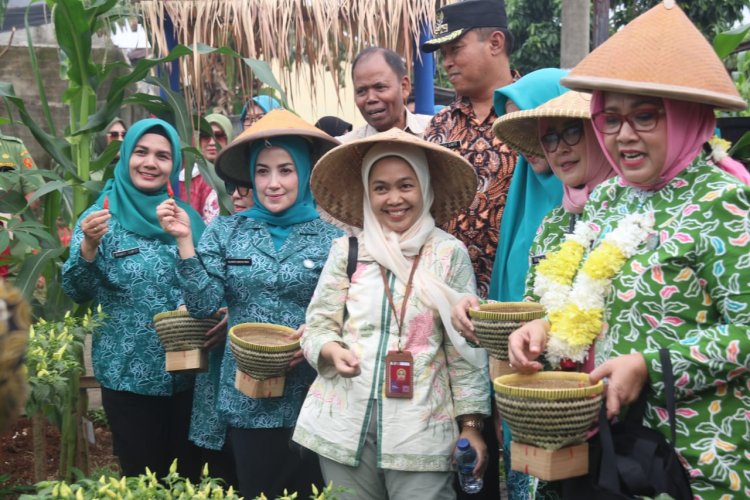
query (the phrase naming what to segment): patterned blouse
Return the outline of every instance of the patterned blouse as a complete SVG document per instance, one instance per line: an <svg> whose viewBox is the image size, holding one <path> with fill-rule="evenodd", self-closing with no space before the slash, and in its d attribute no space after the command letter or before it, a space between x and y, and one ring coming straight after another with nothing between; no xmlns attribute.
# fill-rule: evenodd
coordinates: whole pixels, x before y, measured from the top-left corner
<svg viewBox="0 0 750 500"><path fill-rule="evenodd" d="M459 98L448 107L440 111L434 116L430 126L425 132L424 138L428 141L441 144L461 154L475 169L478 179L478 187L476 195L470 207L460 211L457 216L442 228L465 244L469 252L477 281L478 296L487 297L498 242L500 222L504 209L510 183L518 155L497 138L492 131L492 126L497 117L494 108L482 122L478 123L469 98Z"/></svg>
<svg viewBox="0 0 750 500"><path fill-rule="evenodd" d="M747 498L750 494L750 239L750 188L700 158L658 192L645 191L621 185L618 177L607 181L594 191L582 217L607 233L627 214L654 212L655 232L626 264L615 280L606 301L605 325L596 344L596 365L618 355L641 352L645 357L654 394L650 399L645 420L647 424L670 436L658 349L669 348L676 380L677 414L677 448L690 470L694 495L699 499ZM594 216L603 210L604 217Z"/></svg>
<svg viewBox="0 0 750 500"><path fill-rule="evenodd" d="M239 323L258 322L278 324L296 329L305 322L305 312L328 254L333 239L341 235L341 231L320 219L296 225L281 248L277 251L265 223L242 216L235 215L217 218L206 230L200 240L196 257L179 261L177 267L180 282L188 309L195 317L206 317L214 313L226 302L229 317L228 329ZM287 374L283 396L276 398L255 399L247 397L234 388L236 364L227 341L224 352L217 401L220 419L233 428L270 428L293 427L307 390L315 375L314 369L303 362ZM220 428L209 421L206 432Z"/></svg>
<svg viewBox="0 0 750 500"><path fill-rule="evenodd" d="M346 237L335 241L307 314L307 329L301 341L305 356L319 373L308 393L292 439L322 456L346 465L358 466L373 404L378 403L378 468L417 471L452 471L451 454L458 435L456 416L473 413L488 415L490 411L488 370L477 369L461 358L444 332L439 316L414 294L409 297L404 324L404 349L412 353L414 361L413 399L386 398L384 394L385 358L388 351L397 349L398 329L387 298L379 266L360 245L357 267L350 284L346 272L349 243ZM474 292L474 277L465 248L455 238L436 228L423 248L419 266L428 268L455 290L470 293ZM318 362L322 346L331 341L340 342L358 355L362 374L352 378L341 378L330 364ZM388 272L388 281L396 308L402 308L405 285Z"/></svg>
<svg viewBox="0 0 750 500"><path fill-rule="evenodd" d="M153 327L153 316L158 313L176 309L182 302L182 294L174 272L178 258L176 246L132 233L120 225L116 217L110 218L108 231L101 240L95 260L91 263L81 257L80 248L84 236L80 224L92 211L101 210L102 206L94 205L80 215L71 240L70 255L63 268L63 290L74 300L79 303L91 300L100 305L107 316L103 326L93 336L92 351L94 374L101 385L109 389L153 396L164 396L192 388L194 375L173 375L165 370L165 352Z"/></svg>

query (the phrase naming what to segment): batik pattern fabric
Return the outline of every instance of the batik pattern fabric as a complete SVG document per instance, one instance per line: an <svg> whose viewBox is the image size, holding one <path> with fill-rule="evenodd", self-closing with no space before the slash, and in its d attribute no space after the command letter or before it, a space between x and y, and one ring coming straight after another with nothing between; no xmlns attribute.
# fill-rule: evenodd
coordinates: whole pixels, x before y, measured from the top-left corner
<svg viewBox="0 0 750 500"><path fill-rule="evenodd" d="M478 296L487 298L498 241L500 223L516 161L518 155L495 136L491 128L497 116L493 109L480 124L468 98L459 98L450 105L437 113L425 133L425 139L431 142L445 145L465 158L474 168L478 178L478 187L476 195L470 206L458 212L456 216L442 228L464 243L468 250L476 276Z"/></svg>
<svg viewBox="0 0 750 500"><path fill-rule="evenodd" d="M192 388L194 376L185 374L173 375L165 370L165 352L153 326L153 318L156 314L177 309L182 303L182 294L174 271L178 258L177 245L141 236L125 229L114 216L108 222L109 229L100 242L95 258L91 263L81 257L80 248L84 236L80 224L93 211L102 210L102 206L94 205L80 215L71 239L70 256L63 266L62 289L77 303L93 300L93 307L100 305L106 317L103 324L92 336L92 355L94 375L102 386L109 389L151 396L167 396Z"/></svg>
<svg viewBox="0 0 750 500"><path fill-rule="evenodd" d="M177 271L188 309L195 317L206 317L216 312L225 302L228 309L228 329L240 323L254 322L278 324L296 329L305 322L305 313L326 260L332 241L342 234L340 230L319 219L295 225L283 245L277 252L265 222L237 215L218 218L209 226L200 241L196 256L179 261ZM284 393L281 397L257 399L247 397L235 388L236 363L228 341L224 350L217 400L218 414L226 425L239 428L293 428L307 390L316 374L307 363L302 363L286 374ZM207 425L205 432L212 432Z"/></svg>
<svg viewBox="0 0 750 500"><path fill-rule="evenodd" d="M305 401L292 439L322 456L346 465L358 466L373 404L377 402L378 448L378 468L408 471L452 471L451 455L458 435L456 416L466 414L490 415L489 377L486 369L477 369L462 358L450 341L435 310L428 307L419 299L417 290L404 302L405 285L387 271L387 278L396 308L406 307L402 344L413 356L413 396L410 400L385 397L385 356L398 347L398 328L389 304L379 266L360 245L358 262L350 283L346 273L349 243L346 237L335 241L307 314L307 328L302 341L305 357L319 371ZM457 291L471 293L475 291L473 272L466 250L455 238L436 228L421 250L420 268L427 268ZM358 356L361 372L356 378L340 377L333 366L319 359L321 349L327 342L339 342Z"/></svg>
<svg viewBox="0 0 750 500"><path fill-rule="evenodd" d="M676 381L677 449L689 470L695 497L699 499L747 498L750 494L750 290L750 188L699 158L661 190L647 191L625 186L615 177L594 190L582 217L601 232L599 238L612 231L627 214L654 214L654 231L614 279L606 300L603 329L595 345L597 365L616 356L639 352L645 357L653 393L648 402L645 424L670 436L659 349L669 349Z"/></svg>

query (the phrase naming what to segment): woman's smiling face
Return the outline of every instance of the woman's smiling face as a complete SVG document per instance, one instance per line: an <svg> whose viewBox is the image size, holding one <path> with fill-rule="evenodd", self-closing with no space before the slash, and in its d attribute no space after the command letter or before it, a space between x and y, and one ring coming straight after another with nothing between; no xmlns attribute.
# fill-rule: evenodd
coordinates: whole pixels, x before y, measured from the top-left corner
<svg viewBox="0 0 750 500"><path fill-rule="evenodd" d="M376 218L383 228L398 233L402 233L408 230L421 216L424 204L419 182L416 174L410 164L400 157L390 156L378 160L373 166L369 173L368 189L371 207Z"/></svg>

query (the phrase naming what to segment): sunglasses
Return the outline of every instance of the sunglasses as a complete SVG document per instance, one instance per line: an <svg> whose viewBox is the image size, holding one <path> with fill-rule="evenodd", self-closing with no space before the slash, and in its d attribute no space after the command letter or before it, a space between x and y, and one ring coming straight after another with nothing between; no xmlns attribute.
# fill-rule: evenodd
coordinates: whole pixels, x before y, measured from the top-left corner
<svg viewBox="0 0 750 500"><path fill-rule="evenodd" d="M655 129L658 124L660 116L664 114L664 109L653 106L639 108L627 114L622 114L602 111L592 115L592 121L597 130L606 135L613 135L619 133L624 123L627 122L633 130L640 132L647 132Z"/></svg>
<svg viewBox="0 0 750 500"><path fill-rule="evenodd" d="M579 143L584 133L584 129L582 120L579 120L563 129L561 132L553 131L548 132L541 137L540 141L545 151L549 153L555 152L558 148L560 141L562 141L569 146L574 146Z"/></svg>
<svg viewBox="0 0 750 500"><path fill-rule="evenodd" d="M225 189L228 195L232 195L236 190L241 197L245 197L249 195L252 190L252 187L239 185L229 182L225 182Z"/></svg>
<svg viewBox="0 0 750 500"><path fill-rule="evenodd" d="M218 132L213 134L213 137L218 141L227 139L227 135L223 132ZM200 133L200 139L208 139L212 137L210 134Z"/></svg>
<svg viewBox="0 0 750 500"><path fill-rule="evenodd" d="M113 139L117 140L118 139L124 139L126 132L126 131L119 132L117 131L110 131L112 132L108 132L108 136Z"/></svg>

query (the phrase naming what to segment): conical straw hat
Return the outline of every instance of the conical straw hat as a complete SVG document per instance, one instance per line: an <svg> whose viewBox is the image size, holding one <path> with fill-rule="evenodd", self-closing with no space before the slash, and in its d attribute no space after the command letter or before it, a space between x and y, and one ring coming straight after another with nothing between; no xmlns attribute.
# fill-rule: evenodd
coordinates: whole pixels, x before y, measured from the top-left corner
<svg viewBox="0 0 750 500"><path fill-rule="evenodd" d="M539 140L538 131L538 119L543 118L574 118L587 119L591 118L590 110L591 94L569 91L533 109L514 112L504 115L496 120L493 125L493 133L512 148L528 155L543 157L544 153Z"/></svg>
<svg viewBox="0 0 750 500"><path fill-rule="evenodd" d="M669 98L686 101L702 103L725 109L743 110L748 106L740 96L726 69L711 46L679 7L675 5L673 0L665 0L632 21L586 57L560 82L564 85L574 90L600 90Z"/></svg>
<svg viewBox="0 0 750 500"><path fill-rule="evenodd" d="M372 146L386 142L416 146L424 150L427 157L434 197L431 212L437 224L442 224L450 220L457 210L470 206L476 194L477 182L475 171L464 158L443 146L425 141L397 128L341 145L330 151L320 159L314 168L311 178L311 188L317 204L338 220L355 227L363 227L363 205L364 189L361 172L362 160Z"/></svg>
<svg viewBox="0 0 750 500"><path fill-rule="evenodd" d="M249 160L249 151L251 144L258 140L287 135L305 137L311 141L313 156L313 162L325 152L341 142L308 123L290 111L278 109L269 112L233 140L227 147L222 149L217 158L215 164L216 173L222 180L237 184L249 186L251 182Z"/></svg>

